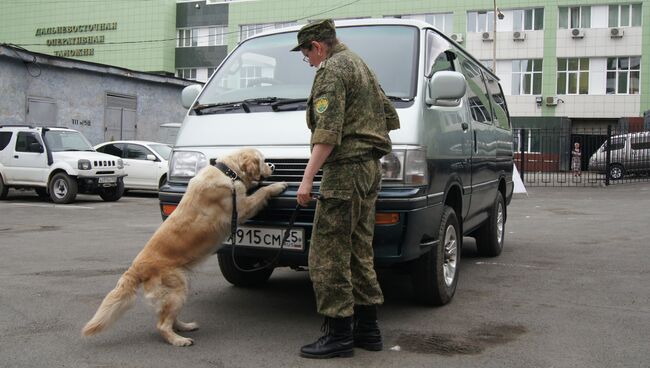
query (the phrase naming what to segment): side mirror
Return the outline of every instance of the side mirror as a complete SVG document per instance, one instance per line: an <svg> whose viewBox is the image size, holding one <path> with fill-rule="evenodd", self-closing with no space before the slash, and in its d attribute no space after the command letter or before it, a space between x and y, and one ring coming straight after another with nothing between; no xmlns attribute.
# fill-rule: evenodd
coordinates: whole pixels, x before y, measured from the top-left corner
<svg viewBox="0 0 650 368"><path fill-rule="evenodd" d="M146 157L146 160L152 161L156 161L157 160L156 156L152 154L148 154Z"/></svg>
<svg viewBox="0 0 650 368"><path fill-rule="evenodd" d="M460 99L465 96L466 88L466 80L462 73L450 71L440 71L435 73L428 83L426 103L430 105L445 106L458 106Z"/></svg>
<svg viewBox="0 0 650 368"><path fill-rule="evenodd" d="M201 91L202 87L201 85L196 84L185 87L182 91L181 98L182 106L186 108L190 108L192 104L195 100Z"/></svg>
<svg viewBox="0 0 650 368"><path fill-rule="evenodd" d="M40 143L34 142L29 144L29 151L32 152L42 153L44 152L44 148L43 147Z"/></svg>

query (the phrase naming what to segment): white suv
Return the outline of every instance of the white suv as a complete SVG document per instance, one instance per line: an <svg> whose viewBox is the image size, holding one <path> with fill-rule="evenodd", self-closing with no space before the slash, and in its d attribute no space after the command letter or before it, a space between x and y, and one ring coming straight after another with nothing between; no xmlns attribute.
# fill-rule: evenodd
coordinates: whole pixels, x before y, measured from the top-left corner
<svg viewBox="0 0 650 368"><path fill-rule="evenodd" d="M124 192L123 178L125 174L122 160L113 156L96 152L84 136L78 131L65 128L21 126L0 126L0 200L7 196L8 188L34 188L39 196L43 198L49 197L55 203L70 203L75 200L77 193L98 194L104 201L118 201Z"/></svg>

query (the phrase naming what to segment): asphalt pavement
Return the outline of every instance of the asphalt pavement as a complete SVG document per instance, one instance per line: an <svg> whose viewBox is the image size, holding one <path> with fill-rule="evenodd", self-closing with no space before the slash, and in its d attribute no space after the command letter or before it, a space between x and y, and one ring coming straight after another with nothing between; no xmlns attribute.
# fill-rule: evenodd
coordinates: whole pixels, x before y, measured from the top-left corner
<svg viewBox="0 0 650 368"><path fill-rule="evenodd" d="M165 344L155 329L156 318L139 294L138 302L109 330L92 338L81 338L80 330L161 222L156 195L131 194L114 203L103 202L96 196L81 196L74 205L57 205L42 201L30 192L10 192L10 198L0 204L0 367L401 367L649 367L650 295L650 183L639 183L589 188L529 188L528 195L518 195L508 208L505 250L499 258L483 258L477 255L472 238L465 238L458 289L452 303L435 309L413 303L408 277L385 271L379 273L386 300L380 311L380 322L385 338L385 350L375 353L356 349L354 358L314 361L298 357L299 346L319 338L322 319L314 313L313 296L307 273L284 269L276 270L267 286L261 289L237 289L226 282L219 271L216 257L212 257L192 272L190 295L181 315L183 320L199 322L201 329L185 334L195 340L195 346L179 348Z"/></svg>

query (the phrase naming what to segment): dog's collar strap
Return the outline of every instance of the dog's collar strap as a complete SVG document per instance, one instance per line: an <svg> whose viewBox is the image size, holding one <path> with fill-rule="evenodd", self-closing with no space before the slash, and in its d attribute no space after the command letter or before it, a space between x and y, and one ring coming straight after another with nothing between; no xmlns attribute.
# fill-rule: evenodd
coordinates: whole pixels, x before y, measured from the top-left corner
<svg viewBox="0 0 650 368"><path fill-rule="evenodd" d="M225 163L221 162L216 162L215 161L214 166L221 171L231 179L234 181L235 180L241 180L238 176L236 172L229 168Z"/></svg>

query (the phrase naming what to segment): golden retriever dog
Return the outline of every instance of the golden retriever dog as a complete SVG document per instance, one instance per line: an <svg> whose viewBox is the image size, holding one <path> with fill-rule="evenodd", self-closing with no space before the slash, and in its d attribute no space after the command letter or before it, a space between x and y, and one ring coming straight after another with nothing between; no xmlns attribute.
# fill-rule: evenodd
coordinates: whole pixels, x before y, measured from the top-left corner
<svg viewBox="0 0 650 368"><path fill-rule="evenodd" d="M81 331L84 336L94 335L107 328L121 316L135 301L137 290L142 283L145 296L156 309L158 316L157 328L164 339L174 346L188 346L193 344L193 340L179 335L175 331L190 331L198 329L198 324L181 322L178 317L188 293L187 271L211 255L229 237L231 229L233 180L214 166L207 166L191 179L186 192L176 209L161 225L134 260L129 268L119 279L115 288L105 297L94 316ZM278 195L286 189L287 183L274 183L259 189L247 197L247 192L255 183L272 174L272 168L264 162L264 158L260 152L254 149L243 149L219 159L240 177L234 183L237 201L238 222L242 222L256 214L264 207L271 196Z"/></svg>

